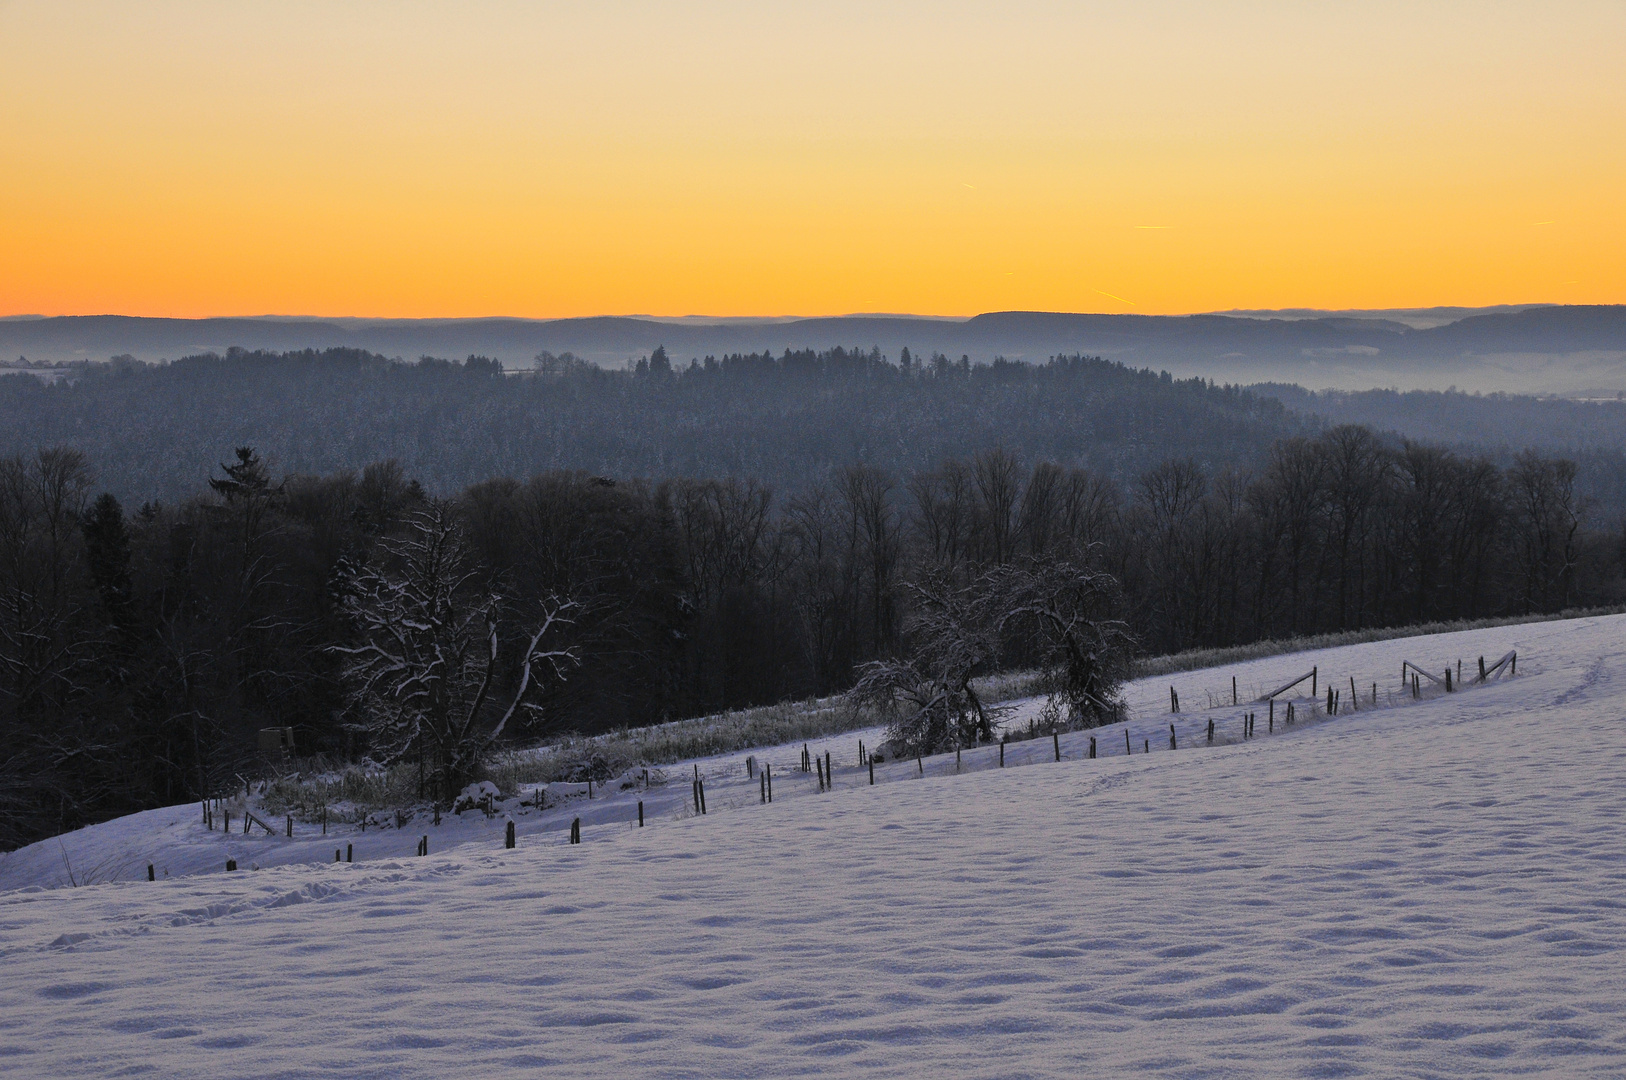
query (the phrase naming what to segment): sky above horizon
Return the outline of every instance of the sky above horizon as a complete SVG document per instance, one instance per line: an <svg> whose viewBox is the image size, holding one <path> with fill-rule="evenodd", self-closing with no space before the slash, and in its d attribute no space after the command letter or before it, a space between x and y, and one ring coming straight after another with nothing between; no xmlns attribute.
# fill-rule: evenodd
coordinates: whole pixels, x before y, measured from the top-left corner
<svg viewBox="0 0 1626 1080"><path fill-rule="evenodd" d="M1535 3L847 2L328 2L0 0L0 314L483 316L834 314L867 310L952 315L1013 309L1158 313L1243 309L1626 302L1626 3L1616 0Z"/></svg>

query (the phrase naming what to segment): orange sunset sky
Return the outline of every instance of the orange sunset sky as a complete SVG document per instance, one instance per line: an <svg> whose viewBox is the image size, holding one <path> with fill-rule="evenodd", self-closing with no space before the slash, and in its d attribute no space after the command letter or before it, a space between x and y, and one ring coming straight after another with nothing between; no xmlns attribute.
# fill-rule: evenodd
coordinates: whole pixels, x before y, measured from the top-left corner
<svg viewBox="0 0 1626 1080"><path fill-rule="evenodd" d="M754 315L877 311L960 314L1015 308L1158 313L1223 309L1626 302L1626 2L1524 3L828 2L361 2L0 0L0 313L177 315L560 316L612 313Z"/></svg>

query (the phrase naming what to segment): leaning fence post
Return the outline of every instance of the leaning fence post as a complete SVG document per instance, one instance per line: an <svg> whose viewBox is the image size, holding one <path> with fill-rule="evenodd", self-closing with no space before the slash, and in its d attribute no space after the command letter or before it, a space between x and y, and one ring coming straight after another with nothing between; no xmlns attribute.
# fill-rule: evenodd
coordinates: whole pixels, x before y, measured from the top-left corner
<svg viewBox="0 0 1626 1080"><path fill-rule="evenodd" d="M1127 725L1124 730L1124 733L1126 745L1126 755L1132 755L1132 750L1129 733L1128 734Z"/></svg>

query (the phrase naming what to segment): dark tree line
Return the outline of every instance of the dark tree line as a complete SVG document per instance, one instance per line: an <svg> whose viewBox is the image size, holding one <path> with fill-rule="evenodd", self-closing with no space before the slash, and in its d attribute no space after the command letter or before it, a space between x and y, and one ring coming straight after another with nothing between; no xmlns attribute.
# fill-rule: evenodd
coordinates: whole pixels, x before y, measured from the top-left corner
<svg viewBox="0 0 1626 1080"><path fill-rule="evenodd" d="M991 449L900 472L861 462L812 472L784 495L757 479L620 480L580 470L483 481L436 499L395 460L321 474L278 474L246 446L215 467L207 488L187 499L128 508L101 490L83 453L60 447L0 460L0 842L10 846L93 820L222 791L253 767L259 728L292 726L300 752L422 756L455 725L504 741L564 730L588 732L848 689L866 663L917 656L920 632L991 581L1016 614L985 621L928 675L964 698L968 676L1004 666L1055 665L1096 647L1071 632L1042 566L1070 566L1096 617L1117 620L1150 652L1239 643L1262 637L1620 602L1622 535L1592 523L1571 462L1525 452L1506 465L1428 445L1389 440L1359 426L1275 440L1252 469L1171 456L1121 483L1100 469ZM433 686L367 688L358 649L438 605L455 617L410 647L419 655L457 653L461 666ZM412 567L425 520L445 523L447 588ZM393 704L405 694L447 695L440 728L403 726ZM1069 710L1108 709L1086 668L1073 665Z"/></svg>

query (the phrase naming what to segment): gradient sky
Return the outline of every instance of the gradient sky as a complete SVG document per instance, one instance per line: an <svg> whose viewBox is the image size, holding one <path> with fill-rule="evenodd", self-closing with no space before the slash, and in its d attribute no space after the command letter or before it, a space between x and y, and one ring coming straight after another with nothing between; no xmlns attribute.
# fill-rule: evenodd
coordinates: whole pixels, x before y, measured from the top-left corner
<svg viewBox="0 0 1626 1080"><path fill-rule="evenodd" d="M1626 2L1588 2L1113 3L801 2L362 2L0 0L0 313L471 315L938 313L1023 309L1164 313L1222 309L1626 302Z"/></svg>

